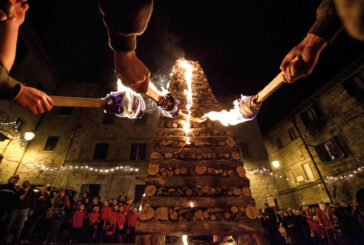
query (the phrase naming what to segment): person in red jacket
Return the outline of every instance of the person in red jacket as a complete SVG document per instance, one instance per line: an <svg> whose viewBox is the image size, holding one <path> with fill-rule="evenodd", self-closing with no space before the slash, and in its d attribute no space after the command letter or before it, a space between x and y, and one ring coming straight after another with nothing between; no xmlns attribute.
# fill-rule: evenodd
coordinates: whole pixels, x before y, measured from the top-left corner
<svg viewBox="0 0 364 245"><path fill-rule="evenodd" d="M116 229L114 238L114 242L122 242L122 241L124 238L126 218L126 216L123 210L123 208L121 205L119 208L119 211L117 215L116 224Z"/></svg>
<svg viewBox="0 0 364 245"><path fill-rule="evenodd" d="M123 209L124 213L128 214L130 210L130 207L132 202L133 201L129 200L123 205Z"/></svg>
<svg viewBox="0 0 364 245"><path fill-rule="evenodd" d="M85 206L81 204L79 207L79 209L74 213L72 221L72 242L80 242L83 225L84 219L86 219L86 214L84 210Z"/></svg>
<svg viewBox="0 0 364 245"><path fill-rule="evenodd" d="M100 222L100 218L99 207L97 206L95 206L93 210L93 212L89 213L89 230L87 239L89 243L90 242L96 239L98 228Z"/></svg>
<svg viewBox="0 0 364 245"><path fill-rule="evenodd" d="M129 241L134 243L135 239L135 229L138 218L137 208L135 206L129 214L128 217L128 221L129 237Z"/></svg>
<svg viewBox="0 0 364 245"><path fill-rule="evenodd" d="M331 223L332 212L331 208L326 206L324 202L320 201L322 202L319 202L319 207L317 207L316 211L316 215L319 225L325 229L325 234L328 244L329 245L333 245L335 244L335 240L334 235Z"/></svg>
<svg viewBox="0 0 364 245"><path fill-rule="evenodd" d="M115 232L118 213L118 206L113 206L111 213L106 221L106 223L104 227L104 236L106 241L109 242L113 242Z"/></svg>
<svg viewBox="0 0 364 245"><path fill-rule="evenodd" d="M104 201L103 206L101 209L100 220L101 223L104 227L106 222L106 221L109 217L111 215L112 209L109 205L109 202L108 201Z"/></svg>
<svg viewBox="0 0 364 245"><path fill-rule="evenodd" d="M311 233L311 237L316 241L316 244L325 244L325 229L321 226L318 224L317 219L312 212L308 206L307 209L305 211L307 223L309 224L310 229Z"/></svg>

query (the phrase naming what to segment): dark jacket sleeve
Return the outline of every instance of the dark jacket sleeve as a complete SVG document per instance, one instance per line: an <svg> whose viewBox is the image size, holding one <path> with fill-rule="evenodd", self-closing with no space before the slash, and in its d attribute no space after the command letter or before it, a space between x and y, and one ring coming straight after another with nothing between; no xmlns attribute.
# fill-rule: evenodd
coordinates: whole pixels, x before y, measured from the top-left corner
<svg viewBox="0 0 364 245"><path fill-rule="evenodd" d="M12 100L19 92L21 88L22 84L8 75L8 72L5 67L1 64L0 65L0 99L7 100Z"/></svg>
<svg viewBox="0 0 364 245"><path fill-rule="evenodd" d="M153 10L153 0L99 0L99 8L108 31L109 44L112 49L119 51L131 51L136 49L136 36L143 34L146 29Z"/></svg>
<svg viewBox="0 0 364 245"><path fill-rule="evenodd" d="M332 42L343 28L342 22L338 16L333 0L323 0L317 9L316 16L316 20L313 25L309 31L309 33L312 33L317 35L325 39L330 43Z"/></svg>

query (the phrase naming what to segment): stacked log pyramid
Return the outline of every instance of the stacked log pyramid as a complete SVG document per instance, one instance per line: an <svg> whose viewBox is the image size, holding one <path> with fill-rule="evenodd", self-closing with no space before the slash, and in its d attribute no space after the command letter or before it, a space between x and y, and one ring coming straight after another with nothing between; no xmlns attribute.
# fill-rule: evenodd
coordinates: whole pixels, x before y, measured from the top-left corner
<svg viewBox="0 0 364 245"><path fill-rule="evenodd" d="M184 118L180 116L176 119L161 118L158 127L150 160L145 195L142 202L142 209L136 229L137 233L181 236L185 234L191 236L216 235L222 236L261 233L262 229L256 220L257 214L254 200L251 195L250 184L241 161L239 150L228 127L224 127L218 122L206 121L202 123L191 122L191 130L189 136L192 143L185 146L179 151L185 142L185 132L183 128ZM214 96L202 69L198 62L187 61L193 66L192 85L193 95L192 116L199 117L212 110L218 111L222 109ZM185 69L179 66L180 59L174 67L171 77L169 90L181 103L181 110L185 110L186 96L183 91L187 88L185 77Z"/></svg>

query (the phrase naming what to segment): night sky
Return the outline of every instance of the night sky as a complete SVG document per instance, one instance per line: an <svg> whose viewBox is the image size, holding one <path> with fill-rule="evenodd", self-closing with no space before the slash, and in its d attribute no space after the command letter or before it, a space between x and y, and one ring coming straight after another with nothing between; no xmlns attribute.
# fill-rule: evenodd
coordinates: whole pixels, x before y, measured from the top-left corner
<svg viewBox="0 0 364 245"><path fill-rule="evenodd" d="M156 0L152 17L147 30L138 40L137 54L150 69L154 79L167 78L176 59L181 56L200 62L215 94L226 107L242 94L254 94L279 73L279 65L288 51L302 40L315 19L315 12L320 0L246 0L242 1L222 0L215 1L195 0ZM29 0L30 7L26 20L36 33L64 82L95 82L103 85L107 90L114 89L112 52L108 49L106 32L95 0ZM264 132L272 126L336 74L364 53L364 43L353 40L343 31L332 44L324 50L313 74L308 78L300 80L292 85L285 85L266 101L258 118L259 124Z"/></svg>

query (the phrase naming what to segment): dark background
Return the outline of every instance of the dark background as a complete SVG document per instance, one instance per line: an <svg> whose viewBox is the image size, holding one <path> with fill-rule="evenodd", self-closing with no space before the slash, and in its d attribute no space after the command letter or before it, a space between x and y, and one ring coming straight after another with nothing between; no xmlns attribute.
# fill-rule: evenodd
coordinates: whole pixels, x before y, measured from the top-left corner
<svg viewBox="0 0 364 245"><path fill-rule="evenodd" d="M137 54L150 69L153 75L153 81L167 81L172 67L177 58L182 57L199 61L215 94L227 108L241 93L254 94L278 74L281 61L288 51L302 40L315 19L315 12L320 0L218 0L214 1L196 0L156 0L152 17L146 32L138 40ZM30 7L26 20L33 28L54 64L63 82L95 82L103 85L106 90L115 89L115 81L113 77L113 68L112 53L108 47L106 32L95 0L29 0ZM312 75L308 78L300 80L292 85L285 85L266 101L258 118L259 124L264 132L286 115L296 106L357 58L364 53L364 43L353 40L343 31L332 44L325 49Z"/></svg>

